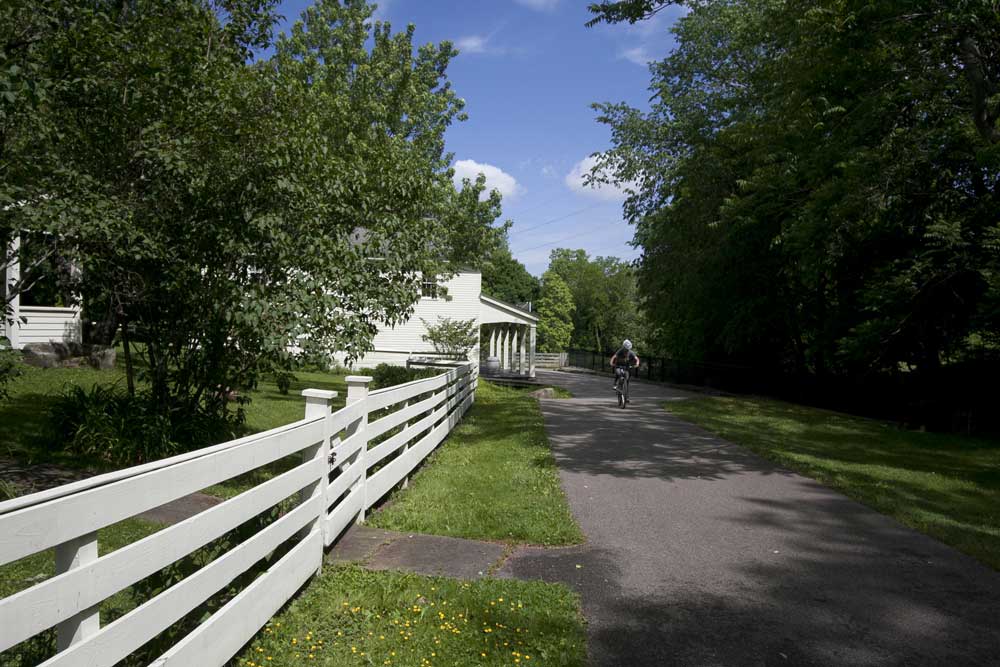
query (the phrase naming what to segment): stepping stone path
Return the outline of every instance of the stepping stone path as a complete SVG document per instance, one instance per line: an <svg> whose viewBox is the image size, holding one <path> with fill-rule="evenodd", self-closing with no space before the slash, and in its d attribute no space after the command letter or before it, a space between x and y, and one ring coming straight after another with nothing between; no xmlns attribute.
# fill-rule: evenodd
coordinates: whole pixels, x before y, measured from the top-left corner
<svg viewBox="0 0 1000 667"><path fill-rule="evenodd" d="M505 544L431 535L403 533L362 526L353 526L339 540L325 558L329 563L359 562L372 570L401 570L431 576L442 576L466 580L478 579L493 573L502 563L508 552Z"/></svg>

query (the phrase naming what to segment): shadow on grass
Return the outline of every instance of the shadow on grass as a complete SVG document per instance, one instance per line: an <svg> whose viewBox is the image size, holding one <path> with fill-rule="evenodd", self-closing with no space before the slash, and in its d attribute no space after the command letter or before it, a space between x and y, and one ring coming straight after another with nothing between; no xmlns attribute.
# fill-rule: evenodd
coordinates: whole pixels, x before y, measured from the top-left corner
<svg viewBox="0 0 1000 667"><path fill-rule="evenodd" d="M669 407L672 411L746 447L764 457L826 483L912 527L944 541L1000 570L1000 516L995 512L1000 503L1000 441L956 435L904 431L886 423L762 399L728 398L697 401Z"/></svg>

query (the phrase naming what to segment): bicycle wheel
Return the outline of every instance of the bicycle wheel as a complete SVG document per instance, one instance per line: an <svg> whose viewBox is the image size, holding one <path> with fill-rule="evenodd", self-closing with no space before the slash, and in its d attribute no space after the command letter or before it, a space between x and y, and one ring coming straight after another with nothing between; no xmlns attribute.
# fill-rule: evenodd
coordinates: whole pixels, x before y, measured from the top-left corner
<svg viewBox="0 0 1000 667"><path fill-rule="evenodd" d="M627 379L622 379L620 382L620 388L618 391L618 401L619 407L623 409L625 408L627 399L628 381Z"/></svg>

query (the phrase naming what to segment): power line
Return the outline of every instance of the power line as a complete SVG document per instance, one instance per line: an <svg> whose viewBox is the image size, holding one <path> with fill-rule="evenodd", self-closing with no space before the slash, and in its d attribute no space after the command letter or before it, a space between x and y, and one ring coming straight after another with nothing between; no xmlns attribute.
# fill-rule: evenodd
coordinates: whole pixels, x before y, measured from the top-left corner
<svg viewBox="0 0 1000 667"><path fill-rule="evenodd" d="M607 206L611 204L602 204L598 203L569 213L530 227L512 232L509 236L513 236L531 231L568 218L593 209L603 206Z"/></svg>
<svg viewBox="0 0 1000 667"><path fill-rule="evenodd" d="M599 229L585 234L575 234L553 241L526 248L519 249L511 252L514 253L522 253L552 245L554 245L578 238L582 238L591 236L599 232L606 231L603 229Z"/></svg>

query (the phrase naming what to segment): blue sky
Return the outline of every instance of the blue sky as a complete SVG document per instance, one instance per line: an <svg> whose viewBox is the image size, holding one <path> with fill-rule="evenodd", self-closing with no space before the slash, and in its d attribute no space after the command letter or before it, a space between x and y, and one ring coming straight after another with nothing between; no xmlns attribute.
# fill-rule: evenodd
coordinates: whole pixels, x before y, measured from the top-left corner
<svg viewBox="0 0 1000 667"><path fill-rule="evenodd" d="M461 52L448 69L455 91L466 100L469 120L451 127L447 136L447 149L454 154L457 174L471 176L484 170L489 184L504 193L504 217L515 221L510 233L511 250L537 276L546 269L550 250L557 247L583 248L591 254L633 258L638 254L629 244L633 229L622 219L620 193L610 188L596 192L581 185L578 176L589 154L609 148L610 131L596 122L591 102L622 101L647 109L649 74L645 62L662 58L673 43L668 29L679 13L665 10L649 21L633 26L622 25L585 28L587 0L389 0L381 2L376 17L390 22L396 31L413 22L418 43L453 41ZM285 0L280 9L289 22L297 19L307 0Z"/></svg>

